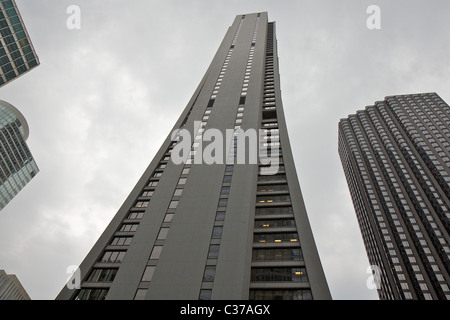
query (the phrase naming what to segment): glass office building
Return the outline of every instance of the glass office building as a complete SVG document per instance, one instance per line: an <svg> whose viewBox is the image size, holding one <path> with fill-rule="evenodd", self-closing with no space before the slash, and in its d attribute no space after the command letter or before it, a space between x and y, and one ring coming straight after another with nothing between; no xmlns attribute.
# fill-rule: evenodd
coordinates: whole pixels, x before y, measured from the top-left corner
<svg viewBox="0 0 450 320"><path fill-rule="evenodd" d="M0 0L0 83L0 87L20 76L39 65L39 61L16 4L14 0Z"/></svg>
<svg viewBox="0 0 450 320"><path fill-rule="evenodd" d="M267 12L237 16L227 32L214 58L194 94L157 154L107 228L80 266L81 289L73 289L65 286L56 299L191 300L246 300L277 299L294 300L327 299L331 298L304 204L291 151L281 98L275 23L269 22ZM239 136L244 131L247 136L245 159L241 158L242 145ZM187 145L187 149L180 151L180 145ZM220 147L210 152L213 144Z"/></svg>
<svg viewBox="0 0 450 320"><path fill-rule="evenodd" d="M446 300L450 299L450 235L450 109L447 103L435 93L418 94L391 96L351 115L339 122L339 152L361 230L369 260L377 279L379 298L384 299L441 299Z"/></svg>
<svg viewBox="0 0 450 320"><path fill-rule="evenodd" d="M15 107L8 103L0 100L0 210L5 207L20 190L24 188L27 183L39 172L39 170L26 143L29 133L28 125L23 115Z"/></svg>

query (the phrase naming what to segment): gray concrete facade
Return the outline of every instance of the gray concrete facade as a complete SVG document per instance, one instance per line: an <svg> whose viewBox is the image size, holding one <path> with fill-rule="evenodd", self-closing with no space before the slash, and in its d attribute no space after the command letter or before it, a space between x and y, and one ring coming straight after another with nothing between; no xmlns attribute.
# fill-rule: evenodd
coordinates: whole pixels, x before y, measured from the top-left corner
<svg viewBox="0 0 450 320"><path fill-rule="evenodd" d="M204 300L293 299L332 299L328 287L308 220L292 156L282 105L274 23L269 21L266 12L237 16L230 27L197 89L159 151L107 228L80 266L81 278L81 289L63 288L56 299L99 299ZM180 141L172 141L171 133L178 129L187 129L193 138L199 135L194 129L194 121L203 121L202 130L215 129L225 134L227 129L258 130L267 125L271 130L271 142L279 135L282 160L279 181L274 183L260 174L261 166L257 163L227 163L226 154L222 163L174 164L172 154ZM124 252L123 259L110 258L109 252ZM224 155L228 152L230 145L223 144ZM203 149L210 143L204 141ZM117 240L118 236L130 238ZM290 258L279 258L280 254ZM273 191L278 188L286 191Z"/></svg>

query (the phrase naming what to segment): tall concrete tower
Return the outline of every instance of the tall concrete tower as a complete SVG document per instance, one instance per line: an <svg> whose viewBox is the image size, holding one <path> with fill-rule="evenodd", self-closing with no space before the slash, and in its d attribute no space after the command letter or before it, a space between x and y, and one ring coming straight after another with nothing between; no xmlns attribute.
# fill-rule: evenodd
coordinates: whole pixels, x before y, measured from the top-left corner
<svg viewBox="0 0 450 320"><path fill-rule="evenodd" d="M56 299L201 299L208 300L243 299L280 299L291 300L331 298L307 216L294 164L282 106L275 29L275 23L268 21L267 12L236 16L197 89L162 146L110 224L80 266L81 290L64 288Z"/></svg>

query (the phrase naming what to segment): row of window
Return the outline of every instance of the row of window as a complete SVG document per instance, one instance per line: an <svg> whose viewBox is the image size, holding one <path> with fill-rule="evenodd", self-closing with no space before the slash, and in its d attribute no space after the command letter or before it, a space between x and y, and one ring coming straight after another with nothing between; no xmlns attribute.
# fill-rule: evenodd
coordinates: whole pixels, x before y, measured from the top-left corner
<svg viewBox="0 0 450 320"><path fill-rule="evenodd" d="M306 270L304 267L282 268L281 267L273 268L266 267L262 268L257 268L253 267L251 270L251 281L254 282L299 282L304 283L308 282L308 278L306 274Z"/></svg>
<svg viewBox="0 0 450 320"><path fill-rule="evenodd" d="M193 161L198 145L210 116L214 102L220 89L224 77L230 61L234 46L229 49L210 98L210 101L203 115L201 125L195 137L188 159L182 172L165 217L163 223L165 227L161 227L158 235L157 240L165 240L171 227L166 225L172 221L174 215L174 211L177 207L179 202L179 198L182 194L184 186L187 181L187 176L190 170L190 165ZM154 272L156 268L156 264L163 250L163 245L159 244L155 244L152 250L149 259L153 265L148 265L145 269L142 277L141 282L146 282L151 281ZM215 226L213 231L212 238L216 239L220 237L222 232L222 226ZM144 298L147 292L147 289L141 288L136 293L135 299L138 300ZM216 217L219 220L223 220L225 211L218 211ZM229 188L224 187L221 192L222 195L227 195L229 192ZM222 199L219 205L222 206L226 206L226 199ZM235 35L236 40L241 27L241 22ZM210 255L212 256L219 251L213 248ZM228 177L224 179L224 183L229 183ZM154 187L157 183L153 182L152 186ZM176 142L178 137L174 137ZM142 196L147 196L143 194Z"/></svg>
<svg viewBox="0 0 450 320"><path fill-rule="evenodd" d="M313 299L312 295L311 290L307 289L287 289L283 290L255 289L250 289L249 300L311 300Z"/></svg>
<svg viewBox="0 0 450 320"><path fill-rule="evenodd" d="M267 267L251 266L251 283L256 284L263 282L275 282L308 283L305 267L282 267L283 263L303 260L298 235L290 201L289 191L283 164L281 159L277 174L264 175L266 167L260 165L258 178L253 239L254 245L252 256L252 262L279 262L281 266ZM276 147L282 160L281 143L280 145L276 108L273 56L273 25L269 25L266 50L264 89L262 110L263 114L261 126L266 129L267 137L260 147ZM298 299L311 299L310 290L264 290L250 289L249 296L251 300L270 299L281 299L285 300Z"/></svg>
<svg viewBox="0 0 450 320"><path fill-rule="evenodd" d="M227 165L223 181L219 199L215 225L212 233L210 246L207 257L210 263L205 266L203 278L203 283L209 283L214 281L216 268L215 263L211 263L211 259L217 259L219 255L220 244L216 242L220 240L222 236L223 226L217 224L224 220L225 216L226 208L228 204L228 196L230 192L230 186L235 160L235 154L237 146L237 140L235 137L231 143L227 157ZM249 52L244 78L243 84L241 88L241 97L239 103L234 125L235 130L240 129L243 119L245 107L245 98L247 94L249 82L254 55L254 45L252 45ZM199 295L199 300L211 300L212 289L202 286ZM254 41L256 40L256 35L259 18L259 16L257 16L253 37ZM237 37L237 33L232 45L234 47ZM238 30L238 32L241 25L240 23Z"/></svg>
<svg viewBox="0 0 450 320"><path fill-rule="evenodd" d="M9 8L4 12L0 11L0 33L3 41L6 46L5 48L0 42L0 63L2 71L0 74L0 84L13 79L19 75L38 65L38 61L28 40L25 31L17 14L14 8ZM10 24L8 24L4 14L5 12Z"/></svg>

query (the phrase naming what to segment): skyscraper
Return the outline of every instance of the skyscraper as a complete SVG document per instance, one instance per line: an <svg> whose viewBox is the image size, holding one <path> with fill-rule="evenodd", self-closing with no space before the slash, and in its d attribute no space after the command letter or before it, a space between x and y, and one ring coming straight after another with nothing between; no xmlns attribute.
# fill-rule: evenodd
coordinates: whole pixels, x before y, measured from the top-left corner
<svg viewBox="0 0 450 320"><path fill-rule="evenodd" d="M8 202L24 187L39 171L39 170L26 143L29 135L29 127L22 113L9 103L0 100L0 210L5 207Z"/></svg>
<svg viewBox="0 0 450 320"><path fill-rule="evenodd" d="M4 270L0 270L0 300L31 300L28 294L16 276L12 274L7 274Z"/></svg>
<svg viewBox="0 0 450 320"><path fill-rule="evenodd" d="M449 223L450 213L450 107L435 93L418 94L391 96L339 121L339 152L361 230L370 263L373 267L375 281L380 299L450 299Z"/></svg>
<svg viewBox="0 0 450 320"><path fill-rule="evenodd" d="M204 300L245 299L327 299L331 298L309 223L298 180L291 151L281 99L278 61L274 22L268 22L267 12L237 16L225 36L210 66L176 124L151 163L112 221L80 266L81 289L76 290L76 276L60 293L56 299L199 299Z"/></svg>
<svg viewBox="0 0 450 320"><path fill-rule="evenodd" d="M16 4L14 0L0 0L0 65L1 69L0 76L0 87L9 82L22 75L33 68L39 65L39 61Z"/></svg>

